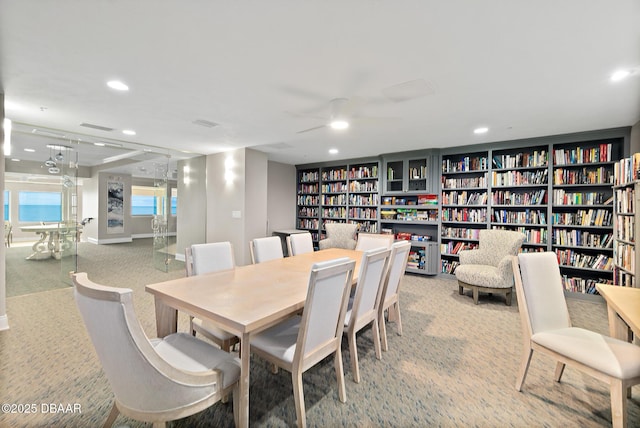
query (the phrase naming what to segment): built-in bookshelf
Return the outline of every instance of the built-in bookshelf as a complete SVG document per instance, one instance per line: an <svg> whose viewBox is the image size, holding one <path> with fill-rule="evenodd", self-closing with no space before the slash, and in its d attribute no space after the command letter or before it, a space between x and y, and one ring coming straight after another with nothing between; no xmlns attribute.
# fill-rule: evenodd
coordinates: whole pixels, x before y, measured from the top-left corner
<svg viewBox="0 0 640 428"><path fill-rule="evenodd" d="M397 240L406 240L412 243L406 270L408 272L435 276L438 272L438 263L439 259L438 250L439 204L437 194L422 194L420 195L390 196L383 196L380 211L381 217L380 221L382 233L393 234Z"/></svg>
<svg viewBox="0 0 640 428"><path fill-rule="evenodd" d="M640 225L637 218L638 214L638 204L640 196L640 183L638 174L640 167L640 152L621 160L614 166L614 205L613 256L613 283L620 286L637 287L636 268L639 264L636 243Z"/></svg>
<svg viewBox="0 0 640 428"><path fill-rule="evenodd" d="M458 254L460 250L477 248L479 231L487 228L489 191L487 178L489 168L488 151L468 154L442 156L441 180L442 186L441 193L442 203L440 249L441 263L439 272L453 274L459 262Z"/></svg>
<svg viewBox="0 0 640 428"><path fill-rule="evenodd" d="M552 248L558 256L565 291L588 294L597 294L595 283L613 283L613 191L614 165L622 156L622 148L619 140L596 140L571 144L554 146L553 150Z"/></svg>
<svg viewBox="0 0 640 428"><path fill-rule="evenodd" d="M306 230L310 232L315 243L319 240L320 220L320 168L312 168L310 169L297 170L297 229Z"/></svg>
<svg viewBox="0 0 640 428"><path fill-rule="evenodd" d="M348 198L347 203L348 207L347 216L349 222L357 223L359 232L378 233L379 206L380 202L379 195L379 173L378 162L373 163L369 163L350 165L348 171Z"/></svg>

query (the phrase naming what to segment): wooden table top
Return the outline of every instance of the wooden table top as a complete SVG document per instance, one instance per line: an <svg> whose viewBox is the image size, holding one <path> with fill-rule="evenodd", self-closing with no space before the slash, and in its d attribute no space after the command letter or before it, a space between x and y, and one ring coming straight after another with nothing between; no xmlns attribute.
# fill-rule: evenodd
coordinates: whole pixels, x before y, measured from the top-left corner
<svg viewBox="0 0 640 428"><path fill-rule="evenodd" d="M355 260L354 283L357 278L362 251L331 248L311 253L264 262L259 264L236 267L235 269L207 274L188 277L147 285L145 289L171 307L188 313L199 318L212 320L231 333L238 335L267 327L282 318L303 308L306 297L311 266L315 263L345 257Z"/></svg>
<svg viewBox="0 0 640 428"><path fill-rule="evenodd" d="M632 330L636 336L640 337L640 288L631 287L615 286L603 284L597 284L596 287L599 292L604 298L609 306L614 309L619 316L623 319Z"/></svg>

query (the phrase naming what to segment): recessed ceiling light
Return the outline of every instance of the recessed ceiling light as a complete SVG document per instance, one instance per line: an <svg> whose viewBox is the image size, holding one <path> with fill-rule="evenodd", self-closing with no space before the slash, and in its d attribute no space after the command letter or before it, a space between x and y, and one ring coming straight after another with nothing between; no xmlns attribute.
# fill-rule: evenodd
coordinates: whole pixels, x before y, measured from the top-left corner
<svg viewBox="0 0 640 428"><path fill-rule="evenodd" d="M473 133L474 132L476 134L483 134L488 132L489 128L487 127L481 127L474 129Z"/></svg>
<svg viewBox="0 0 640 428"><path fill-rule="evenodd" d="M35 149L27 148L25 148L24 151L27 152L35 152Z"/></svg>
<svg viewBox="0 0 640 428"><path fill-rule="evenodd" d="M128 135L132 136L137 134L136 133L134 130L123 130L122 133Z"/></svg>
<svg viewBox="0 0 640 428"><path fill-rule="evenodd" d="M120 81L117 80L107 81L107 85L111 88L115 90L122 91L128 91L129 87L124 83Z"/></svg>
<svg viewBox="0 0 640 428"><path fill-rule="evenodd" d="M629 76L632 73L628 70L618 70L611 75L611 81L615 82L620 81Z"/></svg>
<svg viewBox="0 0 640 428"><path fill-rule="evenodd" d="M333 149L329 149L329 153L332 154L337 154L339 152L338 149L332 148Z"/></svg>
<svg viewBox="0 0 640 428"><path fill-rule="evenodd" d="M349 127L349 123L345 120L335 120L330 123L330 127L333 129L339 130L346 129Z"/></svg>
<svg viewBox="0 0 640 428"><path fill-rule="evenodd" d="M20 159L12 158L11 161L16 162L20 162Z"/></svg>
<svg viewBox="0 0 640 428"><path fill-rule="evenodd" d="M102 147L106 145L105 143L94 142L93 144L96 146L98 146Z"/></svg>

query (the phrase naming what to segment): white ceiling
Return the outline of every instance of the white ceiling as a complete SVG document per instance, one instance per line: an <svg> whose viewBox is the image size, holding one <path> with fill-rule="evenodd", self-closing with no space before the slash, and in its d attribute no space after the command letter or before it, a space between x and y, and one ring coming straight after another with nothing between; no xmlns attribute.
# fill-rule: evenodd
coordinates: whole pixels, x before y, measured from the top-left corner
<svg viewBox="0 0 640 428"><path fill-rule="evenodd" d="M291 164L368 156L415 149L448 147L633 125L640 120L640 0L567 0L478 0L222 1L94 0L20 1L0 0L0 87L5 93L5 115L16 123L14 156L24 156L20 144L36 144L25 138L34 127L60 130L66 139L116 141L126 147L127 143L168 148L174 158L250 146L269 153L269 159ZM331 99L339 97L358 101L357 115L382 118L355 121L349 130L339 132L325 128L303 133L296 132L325 124ZM131 87L128 93L115 92L105 85L110 79L120 79ZM608 79L618 68L634 71L627 80L613 83ZM80 155L80 163L100 162L100 153ZM110 132L81 127L81 122L113 128ZM410 99L394 102L388 95L402 95L403 88ZM193 124L197 119L218 123L211 128ZM474 135L474 127L489 126L488 134ZM120 133L125 128L138 131L133 138ZM424 87L404 88L402 84L416 81ZM328 148L338 148L338 155L329 155Z"/></svg>

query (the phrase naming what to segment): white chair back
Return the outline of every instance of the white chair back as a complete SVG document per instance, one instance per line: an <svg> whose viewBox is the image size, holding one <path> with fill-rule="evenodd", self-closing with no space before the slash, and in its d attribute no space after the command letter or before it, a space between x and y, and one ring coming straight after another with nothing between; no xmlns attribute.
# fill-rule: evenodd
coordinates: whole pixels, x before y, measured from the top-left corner
<svg viewBox="0 0 640 428"><path fill-rule="evenodd" d="M289 235L286 238L288 252L289 256L293 256L312 252L314 251L313 242L311 234L307 232L302 233L297 233Z"/></svg>
<svg viewBox="0 0 640 428"><path fill-rule="evenodd" d="M314 264L311 270L309 285L298 336L294 360L302 361L310 356L315 352L320 352L322 358L330 353L322 349L334 343L333 352L335 351L335 346L339 347L342 335L344 319L349 295L355 262L347 258L341 258L325 262Z"/></svg>
<svg viewBox="0 0 640 428"><path fill-rule="evenodd" d="M405 271L411 247L411 244L407 241L403 241L392 244L388 271L385 281L385 285L383 291L383 297L381 298L381 302L385 302L392 296L398 294L400 283Z"/></svg>
<svg viewBox="0 0 640 428"><path fill-rule="evenodd" d="M356 250L365 251L382 247L390 248L394 241L394 235L390 234L381 234L363 233L359 233L357 237Z"/></svg>
<svg viewBox="0 0 640 428"><path fill-rule="evenodd" d="M388 262L390 254L390 250L383 247L365 251L362 257L355 294L352 307L347 317L349 318L348 322L357 322L358 318L370 318L371 314L375 314L379 304Z"/></svg>
<svg viewBox="0 0 640 428"><path fill-rule="evenodd" d="M570 318L564 295L560 272L556 254L552 252L535 252L531 253L522 253L518 255L521 277L521 284L524 301L519 300L519 304L526 305L532 334L550 330L566 328L571 326ZM516 281L516 287L520 286L519 281Z"/></svg>
<svg viewBox="0 0 640 428"><path fill-rule="evenodd" d="M218 242L214 243L195 244L191 246L191 253L192 275L199 275L217 271L233 269L235 266L235 262L232 243L228 242Z"/></svg>
<svg viewBox="0 0 640 428"><path fill-rule="evenodd" d="M257 238L250 241L250 251L253 265L254 264L260 263L284 257L282 246L282 242L280 238L276 236L271 237Z"/></svg>

